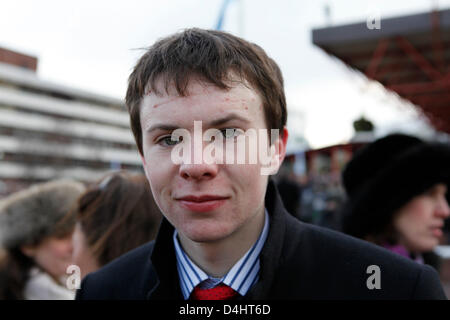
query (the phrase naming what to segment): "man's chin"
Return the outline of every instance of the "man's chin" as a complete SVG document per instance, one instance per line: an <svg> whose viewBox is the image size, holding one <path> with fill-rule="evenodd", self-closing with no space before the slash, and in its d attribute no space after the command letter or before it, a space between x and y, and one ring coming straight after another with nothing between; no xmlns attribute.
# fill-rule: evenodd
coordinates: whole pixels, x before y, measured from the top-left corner
<svg viewBox="0 0 450 320"><path fill-rule="evenodd" d="M198 243L214 243L222 240L226 238L230 233L222 229L214 228L208 228L207 226L201 227L203 226L197 226L199 227L193 228L192 232L186 231L184 234L189 240Z"/></svg>

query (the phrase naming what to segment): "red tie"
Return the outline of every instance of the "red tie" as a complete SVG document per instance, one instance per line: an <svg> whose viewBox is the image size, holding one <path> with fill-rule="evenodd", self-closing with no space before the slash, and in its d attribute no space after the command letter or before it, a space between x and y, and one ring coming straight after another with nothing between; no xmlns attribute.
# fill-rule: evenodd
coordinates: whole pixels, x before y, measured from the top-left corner
<svg viewBox="0 0 450 320"><path fill-rule="evenodd" d="M238 293L230 287L222 283L217 286L213 288L209 289L200 289L197 285L194 289L191 294L190 299L195 300L229 300L235 297Z"/></svg>

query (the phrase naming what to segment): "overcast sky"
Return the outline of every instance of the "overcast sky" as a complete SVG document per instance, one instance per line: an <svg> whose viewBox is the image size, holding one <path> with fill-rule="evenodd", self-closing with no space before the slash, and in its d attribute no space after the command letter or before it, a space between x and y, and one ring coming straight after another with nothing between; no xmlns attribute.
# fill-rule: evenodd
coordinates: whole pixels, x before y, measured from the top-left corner
<svg viewBox="0 0 450 320"><path fill-rule="evenodd" d="M326 27L325 4L331 7L331 21L333 25L365 21L372 12L379 12L382 18L430 11L433 6L443 9L450 9L450 1L414 0L276 0L232 0L225 18L223 29L243 37L262 46L279 64L284 75L290 114L289 128L293 135L302 133L314 148L344 142L353 135L352 121L363 114L372 120L378 128L377 136L398 128L408 131L427 132L427 126L419 119L411 107L350 71L341 63L331 58L312 45L311 28ZM159 38L189 27L215 28L223 0L129 0L123 1L105 0L0 0L0 46L34 55L39 58L38 75L44 79L123 99L125 93L127 78L138 57L144 52L140 49L150 45Z"/></svg>

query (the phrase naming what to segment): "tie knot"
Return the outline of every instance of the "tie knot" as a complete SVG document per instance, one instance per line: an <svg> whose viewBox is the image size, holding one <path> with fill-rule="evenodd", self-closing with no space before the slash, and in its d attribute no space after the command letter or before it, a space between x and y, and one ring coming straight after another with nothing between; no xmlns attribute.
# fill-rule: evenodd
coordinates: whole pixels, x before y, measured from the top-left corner
<svg viewBox="0 0 450 320"><path fill-rule="evenodd" d="M190 297L193 300L229 300L234 298L238 293L234 289L222 283L217 286L213 288L209 289L200 289L197 285L193 290Z"/></svg>

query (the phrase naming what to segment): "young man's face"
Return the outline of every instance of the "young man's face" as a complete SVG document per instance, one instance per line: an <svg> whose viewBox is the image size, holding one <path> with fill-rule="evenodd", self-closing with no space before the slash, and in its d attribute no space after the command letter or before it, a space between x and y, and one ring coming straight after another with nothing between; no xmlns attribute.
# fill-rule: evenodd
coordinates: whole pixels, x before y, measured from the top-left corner
<svg viewBox="0 0 450 320"><path fill-rule="evenodd" d="M140 112L143 141L143 165L156 201L161 210L182 236L196 242L209 242L216 241L247 232L254 226L259 225L264 213L264 199L268 176L261 174L262 165L258 159L257 164L236 164L227 164L209 163L203 160L199 163L195 163L194 156L195 152L202 152L191 139L191 159L178 164L173 161L172 150L176 147L170 138L174 128L185 128L194 140L194 121L202 121L202 133L211 128L222 130L225 136L223 141L236 138L225 134L225 129L230 128L240 129L244 132L250 129L267 129L261 98L255 91L239 83L227 91L208 84L191 81L188 87L188 96L182 97L177 95L174 88L170 88L169 93L158 96L152 93L143 98ZM281 165L284 155L287 136L287 130L283 139L277 140L279 152L277 156ZM203 150L212 142L201 142Z"/></svg>

